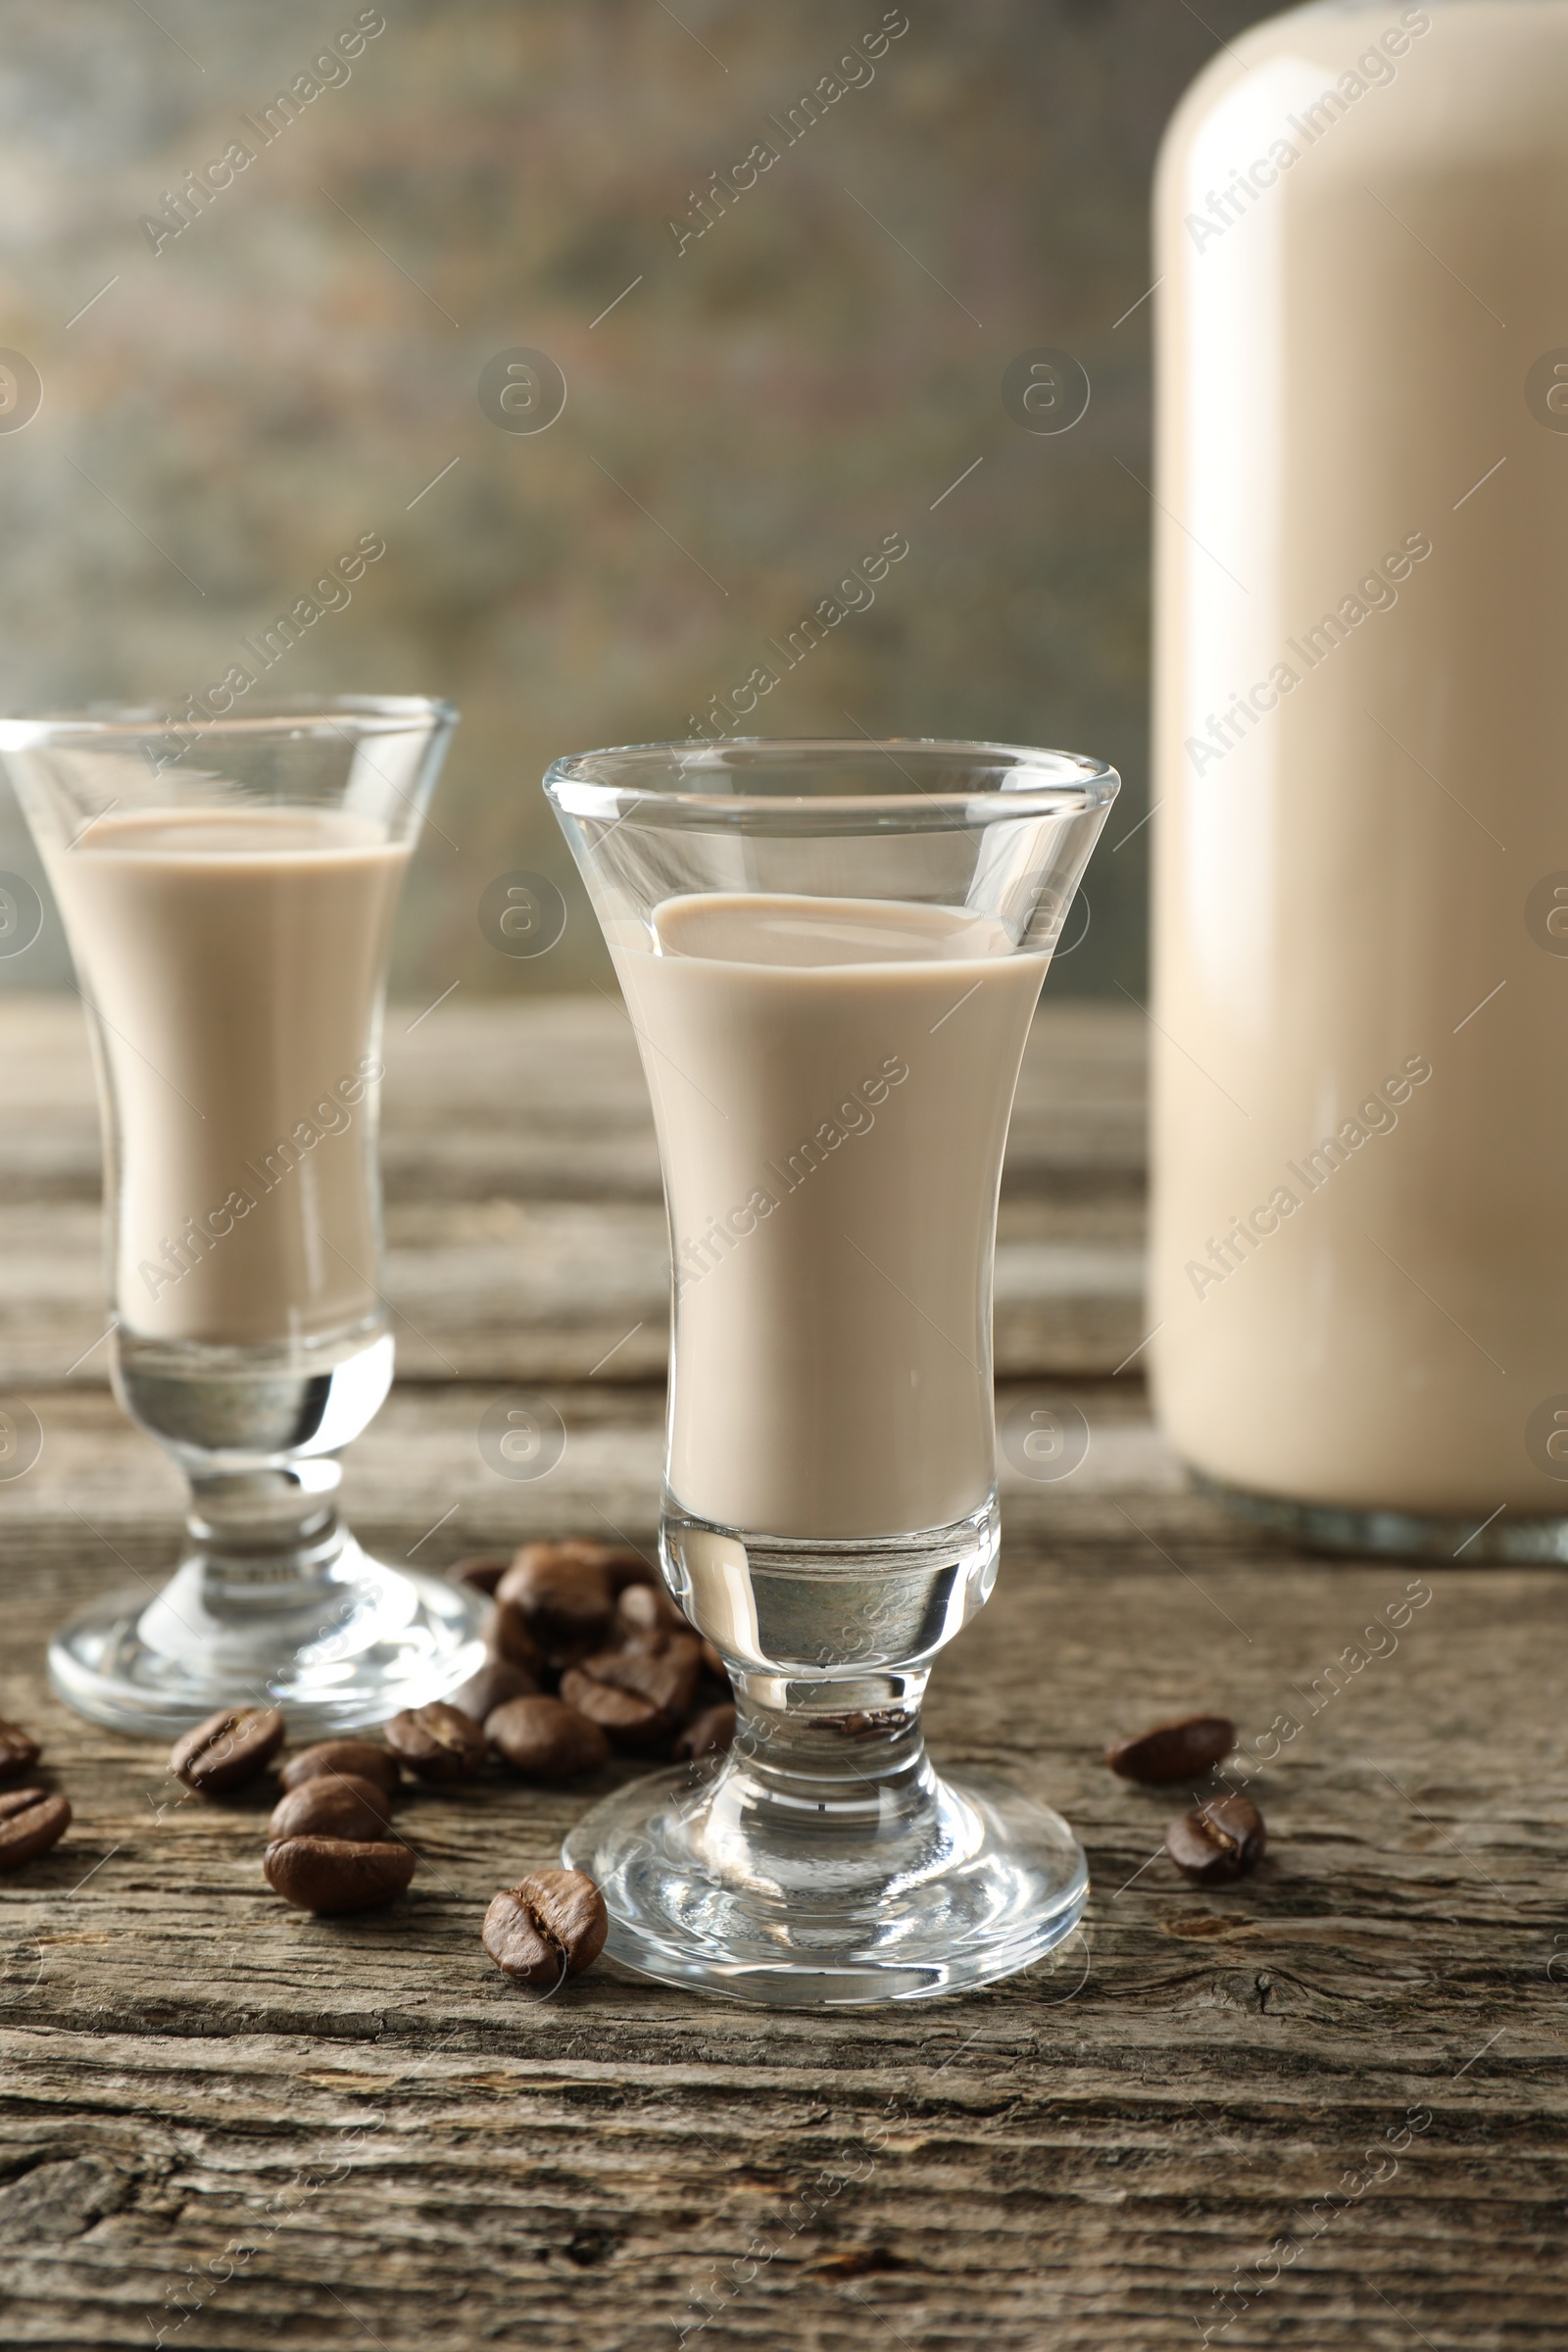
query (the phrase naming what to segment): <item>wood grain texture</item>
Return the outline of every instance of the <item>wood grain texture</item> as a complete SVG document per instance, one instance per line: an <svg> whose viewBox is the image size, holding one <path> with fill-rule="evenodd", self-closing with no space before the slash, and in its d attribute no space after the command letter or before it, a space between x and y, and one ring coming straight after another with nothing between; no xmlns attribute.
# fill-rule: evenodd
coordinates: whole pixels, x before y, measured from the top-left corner
<svg viewBox="0 0 1568 2352"><path fill-rule="evenodd" d="M412 1894L388 1914L318 1923L285 1911L261 1881L266 1797L204 1801L168 1780L163 1753L75 1721L43 1690L42 1645L65 1610L108 1582L159 1578L176 1537L179 1482L86 1373L34 1392L46 1442L36 1469L0 1492L8 1611L0 1713L34 1725L76 1818L57 1851L0 1883L0 2343L122 2352L162 2341L184 2352L514 2347L790 2352L1174 2352L1202 2338L1235 2352L1557 2352L1568 2174L1568 1798L1555 1682L1565 1583L1559 1570L1435 1569L1395 1648L1331 1684L1324 1671L1418 1575L1400 1564L1316 1562L1261 1543L1190 1494L1149 1419L1136 1376L1075 1379L1047 1347L998 1402L1076 1405L1092 1431L1083 1468L1055 1486L1004 1472L1004 1567L993 1602L937 1667L927 1720L937 1759L1008 1769L1065 1810L1088 1846L1095 1888L1088 1930L1044 1969L986 1993L911 2009L815 2017L752 2012L646 1986L606 1963L547 2004L507 1985L478 1943L488 1895L545 1861L594 1789L538 1791L509 1780L409 1796L401 1824L422 1857ZM662 1401L656 1380L569 1377L478 1352L479 1374L421 1365L348 1457L347 1503L363 1538L435 1565L478 1544L577 1528L653 1534ZM1120 1784L1098 1760L1105 1740L1200 1704L1228 1710L1252 1744L1285 1713L1300 1727L1252 1782L1271 1838L1258 1875L1234 1888L1190 1888L1158 1850L1174 1798ZM530 1223L462 1224L517 1207L610 1262L654 1209L630 1179L598 1195L465 1188L458 1177L395 1205L410 1300L440 1301L427 1251L483 1247L522 1298L573 1300ZM1098 1249L1114 1229L1136 1248L1136 1159L1114 1166L1110 1115L1011 1197L1025 1246ZM534 1379L566 1423L566 1451L548 1480L513 1485L485 1468L474 1432L498 1381ZM561 1034L513 1062L566 1118L588 1037L617 1052L597 1008L548 1008ZM1037 1101L1135 1102L1136 1030L1119 1022L1093 1084L1036 1039ZM87 1198L48 1200L9 1141L0 1187L12 1265ZM430 1056L424 1119L477 1120L490 1064ZM27 1096L44 1125L77 1099L41 1050ZM69 1303L45 1256L18 1328ZM40 1006L17 1022L35 1042L61 1014ZM460 1313L431 1336L480 1346Z"/></svg>

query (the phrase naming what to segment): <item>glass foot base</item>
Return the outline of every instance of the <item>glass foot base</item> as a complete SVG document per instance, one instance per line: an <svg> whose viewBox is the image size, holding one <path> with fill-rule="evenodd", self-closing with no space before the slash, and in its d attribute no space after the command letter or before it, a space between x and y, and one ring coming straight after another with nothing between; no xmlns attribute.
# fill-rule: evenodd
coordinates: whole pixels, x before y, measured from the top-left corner
<svg viewBox="0 0 1568 2352"><path fill-rule="evenodd" d="M401 1709L441 1698L462 1685L483 1662L483 1597L461 1586L371 1560L350 1537L322 1575L293 1606L269 1593L267 1607L216 1615L204 1596L204 1562L187 1559L163 1591L150 1597L146 1588L116 1592L89 1605L62 1627L49 1647L49 1678L57 1694L84 1717L132 1735L171 1740L223 1705L275 1705L283 1709L292 1739L314 1738L375 1725Z"/></svg>
<svg viewBox="0 0 1568 2352"><path fill-rule="evenodd" d="M1468 1565L1568 1563L1568 1517L1534 1517L1507 1511L1460 1516L1424 1515L1390 1509L1368 1509L1303 1502L1235 1489L1189 1466L1188 1473L1198 1491L1237 1518L1261 1526L1306 1548L1334 1552L1381 1555L1413 1560L1458 1560Z"/></svg>
<svg viewBox="0 0 1568 2352"><path fill-rule="evenodd" d="M746 1836L731 1794L745 1770L733 1760L695 1783L690 1768L679 1768L637 1782L594 1808L565 1839L563 1859L600 1884L612 1918L607 1949L615 1960L650 1978L762 2006L806 2008L913 2000L953 1993L1014 1974L1042 1958L1077 1926L1089 1894L1086 1859L1069 1827L1055 1812L989 1774L934 1782L921 1813L918 1854L908 1847L880 1875L829 1850L778 1871L743 1849Z"/></svg>

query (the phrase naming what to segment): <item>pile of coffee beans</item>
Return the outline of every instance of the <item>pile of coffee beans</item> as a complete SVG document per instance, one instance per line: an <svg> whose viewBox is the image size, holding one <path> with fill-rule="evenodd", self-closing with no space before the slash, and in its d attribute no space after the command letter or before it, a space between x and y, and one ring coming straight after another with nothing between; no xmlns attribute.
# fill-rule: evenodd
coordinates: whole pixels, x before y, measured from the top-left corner
<svg viewBox="0 0 1568 2352"><path fill-rule="evenodd" d="M281 1762L263 1865L267 1881L285 1903L318 1915L334 1916L385 1906L408 1888L416 1871L416 1855L393 1825L393 1805L406 1778L444 1789L474 1782L495 1764L541 1784L577 1779L602 1769L612 1751L697 1760L724 1752L734 1737L735 1712L722 1658L688 1624L640 1553L582 1537L460 1561L448 1574L489 1595L485 1664L452 1698L402 1711L384 1725L382 1740L348 1737L318 1741ZM596 1959L608 1936L608 1915L598 1887L581 1873L544 1869L495 1895L482 1926L485 1949L511 1981L551 1991ZM185 1786L206 1796L223 1796L254 1783L270 1768L284 1742L284 1719L275 1708L244 1706L219 1711L174 1743L170 1769ZM5 1800L0 1798L0 1858L6 1849Z"/></svg>
<svg viewBox="0 0 1568 2352"><path fill-rule="evenodd" d="M488 1594L493 1602L486 1626L487 1665L453 1697L450 1708L480 1723L489 1750L525 1777L544 1781L572 1779L601 1768L612 1748L631 1755L695 1759L723 1752L733 1740L735 1718L727 1674L718 1651L693 1630L641 1553L587 1538L528 1543L511 1555L478 1555L458 1562L447 1574Z"/></svg>
<svg viewBox="0 0 1568 2352"><path fill-rule="evenodd" d="M318 1916L334 1917L384 1907L408 1889L416 1870L416 1853L393 1827L393 1801L403 1786L405 1769L429 1784L446 1785L474 1778L488 1754L483 1732L471 1718L450 1705L435 1703L395 1717L385 1728L385 1744L366 1738L337 1738L315 1743L286 1758L277 1776L279 1793L270 1813L263 1869L269 1884L286 1904ZM243 1707L220 1711L176 1741L170 1763L174 1776L205 1796L223 1796L252 1784L266 1771L284 1740L284 1721L276 1708ZM561 1981L595 1957L601 1945L579 1929L570 1940L571 1964L550 1970ZM590 1918L598 1891L584 1879L573 1918Z"/></svg>
<svg viewBox="0 0 1568 2352"><path fill-rule="evenodd" d="M407 1889L415 1874L416 1856L392 1826L392 1800L403 1781L398 1757L390 1748L368 1739L341 1738L318 1742L287 1758L276 1778L281 1792L271 1810L263 1867L268 1883L289 1905L320 1915L332 1916L383 1906ZM169 1765L173 1776L203 1796L226 1796L254 1783L270 1766L284 1742L284 1719L276 1708L251 1706L220 1710L176 1740Z"/></svg>
<svg viewBox="0 0 1568 2352"><path fill-rule="evenodd" d="M387 1748L368 1740L339 1739L314 1743L286 1761L278 1776L283 1792L271 1812L263 1871L284 1902L319 1915L333 1916L385 1905L407 1889L416 1869L414 1849L396 1836L392 1823L392 1800L403 1779L397 1759Z"/></svg>
<svg viewBox="0 0 1568 2352"><path fill-rule="evenodd" d="M35 1786L0 1788L0 1872L16 1869L45 1853L59 1841L73 1817L68 1798ZM0 1720L0 1783L12 1783L31 1773L42 1755L41 1743L23 1727Z"/></svg>
<svg viewBox="0 0 1568 2352"><path fill-rule="evenodd" d="M1266 1830L1260 1811L1249 1798L1233 1793L1200 1800L1168 1824L1163 1846L1171 1861L1191 1882L1208 1886L1233 1882L1253 1871L1266 1849ZM1152 1787L1196 1781L1225 1758L1235 1745L1235 1723L1221 1715L1199 1714L1158 1725L1137 1736L1113 1742L1102 1751L1105 1764L1122 1778Z"/></svg>

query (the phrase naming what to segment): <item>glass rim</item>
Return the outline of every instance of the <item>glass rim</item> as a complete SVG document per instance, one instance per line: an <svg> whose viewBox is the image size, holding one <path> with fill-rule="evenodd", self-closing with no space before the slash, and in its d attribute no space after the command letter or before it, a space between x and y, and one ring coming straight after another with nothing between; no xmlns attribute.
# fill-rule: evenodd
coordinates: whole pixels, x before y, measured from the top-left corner
<svg viewBox="0 0 1568 2352"><path fill-rule="evenodd" d="M74 709L0 713L0 752L13 752L68 742L114 745L181 731L199 737L341 735L346 723L365 735L396 734L421 722L450 729L462 716L456 705L442 698L421 696L302 694L296 697L259 696L243 710L201 717L149 704L93 703Z"/></svg>
<svg viewBox="0 0 1568 2352"><path fill-rule="evenodd" d="M1043 814L1079 814L1108 806L1121 787L1118 771L1086 754L977 740L857 735L850 737L730 737L619 746L563 756L550 763L542 788L555 807L568 815L622 821L638 809L666 823L719 825L754 821L793 830L902 827L937 829ZM901 768L904 758L963 763L974 772L959 790L926 791L905 770L913 791L869 793L707 793L683 789L687 776L723 767L725 756L739 753L806 761L879 754Z"/></svg>

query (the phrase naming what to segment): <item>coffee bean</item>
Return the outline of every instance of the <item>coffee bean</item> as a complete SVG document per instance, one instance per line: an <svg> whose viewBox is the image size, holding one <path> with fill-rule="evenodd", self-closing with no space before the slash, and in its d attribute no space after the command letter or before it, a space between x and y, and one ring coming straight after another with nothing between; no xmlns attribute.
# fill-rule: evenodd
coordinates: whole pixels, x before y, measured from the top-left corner
<svg viewBox="0 0 1568 2352"><path fill-rule="evenodd" d="M285 1760L278 1774L280 1784L286 1790L323 1775L337 1773L368 1781L390 1796L397 1792L402 1781L398 1760L387 1747L368 1740L341 1739L315 1743Z"/></svg>
<svg viewBox="0 0 1568 2352"><path fill-rule="evenodd" d="M1158 1785L1197 1779L1231 1752L1235 1742L1235 1726L1229 1719L1211 1715L1197 1715L1155 1727L1137 1737L1115 1742L1103 1749L1104 1762L1122 1778L1146 1784Z"/></svg>
<svg viewBox="0 0 1568 2352"><path fill-rule="evenodd" d="M722 1688L730 1688L729 1670L722 1654L710 1640L704 1638L701 1646L702 1661L705 1673Z"/></svg>
<svg viewBox="0 0 1568 2352"><path fill-rule="evenodd" d="M41 1743L21 1726L0 1720L0 1777L7 1777L29 1770L37 1763L42 1752Z"/></svg>
<svg viewBox="0 0 1568 2352"><path fill-rule="evenodd" d="M678 1759L694 1760L727 1751L733 1742L736 1724L736 1711L733 1703L720 1703L698 1713L676 1740L674 1753Z"/></svg>
<svg viewBox="0 0 1568 2352"><path fill-rule="evenodd" d="M607 1642L616 1598L630 1585L656 1583L657 1571L638 1552L578 1537L561 1542L527 1544L520 1547L498 1589L497 1599L519 1609L550 1664L558 1669L574 1664Z"/></svg>
<svg viewBox="0 0 1568 2352"><path fill-rule="evenodd" d="M665 1729L675 1729L691 1711L701 1671L701 1644L690 1632L644 1636L635 1648L606 1651L589 1657L562 1683L564 1696L580 1706L579 1676L612 1688L649 1703L665 1719Z"/></svg>
<svg viewBox="0 0 1568 2352"><path fill-rule="evenodd" d="M177 1740L171 1753L170 1770L174 1777L201 1793L222 1793L239 1787L262 1771L282 1744L285 1726L278 1709L250 1706L220 1710Z"/></svg>
<svg viewBox="0 0 1568 2352"><path fill-rule="evenodd" d="M538 1694L539 1686L533 1675L500 1657L492 1657L459 1690L451 1694L450 1703L481 1725L491 1713L511 1699Z"/></svg>
<svg viewBox="0 0 1568 2352"><path fill-rule="evenodd" d="M558 1575L585 1574L611 1574L612 1597L628 1579L619 1573L610 1573L620 1562L635 1560L638 1556L591 1538L571 1538L557 1540L534 1540L519 1545L502 1582L507 1589L501 1595L529 1607L536 1592L552 1587Z"/></svg>
<svg viewBox="0 0 1568 2352"><path fill-rule="evenodd" d="M497 1893L487 1910L482 1932L485 1948L500 1969L514 1982L553 1986L586 1969L604 1948L610 1922L603 1897L593 1881L579 1872L549 1868L526 1876L513 1888Z"/></svg>
<svg viewBox="0 0 1568 2352"><path fill-rule="evenodd" d="M1266 1848L1265 1825L1257 1808L1245 1796L1224 1796L1199 1806L1173 1820L1166 1829L1165 1843L1170 1858L1189 1879L1203 1886L1232 1882L1253 1870Z"/></svg>
<svg viewBox="0 0 1568 2352"><path fill-rule="evenodd" d="M510 1565L513 1554L506 1552L467 1555L449 1566L444 1573L449 1581L467 1586L487 1595L493 1595L497 1586Z"/></svg>
<svg viewBox="0 0 1568 2352"><path fill-rule="evenodd" d="M491 1658L502 1660L528 1676L537 1690L540 1678L548 1671L545 1651L533 1636L522 1610L513 1603L497 1601L486 1616L484 1635L486 1649Z"/></svg>
<svg viewBox="0 0 1568 2352"><path fill-rule="evenodd" d="M609 1744L603 1730L572 1706L555 1697L541 1695L515 1698L499 1706L485 1721L485 1736L507 1762L529 1778L545 1781L566 1780L598 1770L608 1760Z"/></svg>
<svg viewBox="0 0 1568 2352"><path fill-rule="evenodd" d="M901 1734L912 1727L914 1716L909 1710L898 1707L873 1710L857 1710L841 1715L816 1715L811 1718L812 1730L858 1741L884 1740L891 1735ZM760 1744L765 1743L768 1734L760 1726L754 1735Z"/></svg>
<svg viewBox="0 0 1568 2352"><path fill-rule="evenodd" d="M449 1703L439 1701L395 1715L384 1727L387 1743L400 1760L420 1779L429 1782L449 1782L473 1778L482 1768L486 1754L484 1737L478 1725L469 1716Z"/></svg>
<svg viewBox="0 0 1568 2352"><path fill-rule="evenodd" d="M689 1622L663 1586L632 1585L620 1593L614 1608L613 1629L625 1642L651 1633L693 1632Z"/></svg>
<svg viewBox="0 0 1568 2352"><path fill-rule="evenodd" d="M414 1850L401 1842L368 1842L315 1836L293 1836L268 1844L264 1860L265 1875L274 1890L291 1906L321 1915L337 1915L387 1905L408 1888L416 1870Z"/></svg>
<svg viewBox="0 0 1568 2352"><path fill-rule="evenodd" d="M659 1583L659 1573L652 1561L632 1546L608 1544L593 1537L573 1537L554 1542L524 1544L514 1556L514 1566L534 1556L553 1554L560 1560L574 1561L606 1572L616 1594L631 1585Z"/></svg>
<svg viewBox="0 0 1568 2352"><path fill-rule="evenodd" d="M18 1867L42 1854L58 1842L73 1817L68 1798L33 1787L0 1794L0 1872Z"/></svg>
<svg viewBox="0 0 1568 2352"><path fill-rule="evenodd" d="M300 1837L318 1837L355 1841L372 1841L391 1834L390 1799L386 1792L369 1782L351 1775L334 1773L294 1785L278 1801L270 1817L268 1836L274 1840Z"/></svg>
<svg viewBox="0 0 1568 2352"><path fill-rule="evenodd" d="M652 1701L641 1694L602 1682L573 1667L562 1677L562 1697L605 1733L616 1747L635 1754L657 1751L668 1741L674 1728L670 1719Z"/></svg>
<svg viewBox="0 0 1568 2352"><path fill-rule="evenodd" d="M569 1664L601 1646L610 1631L617 1588L601 1558L582 1556L587 1547L539 1544L523 1545L498 1588L497 1600L516 1610L545 1657L554 1665Z"/></svg>

